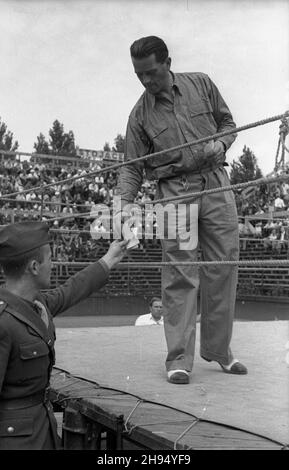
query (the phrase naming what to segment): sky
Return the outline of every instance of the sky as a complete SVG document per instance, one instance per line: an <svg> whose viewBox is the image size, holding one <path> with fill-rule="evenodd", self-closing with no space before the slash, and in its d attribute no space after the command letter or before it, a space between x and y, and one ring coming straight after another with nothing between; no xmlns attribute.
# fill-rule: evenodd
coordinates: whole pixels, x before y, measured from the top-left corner
<svg viewBox="0 0 289 470"><path fill-rule="evenodd" d="M125 134L128 115L144 89L134 73L129 52L130 43L143 36L158 35L167 43L174 72L205 72L215 82L228 105L238 127L243 125L283 113L289 108L289 0L45 0L0 0L0 58L0 115L19 143L19 151L31 152L40 132L47 136L55 118L63 123L65 132L74 131L76 144L81 148L101 150L106 141L113 145L117 134ZM245 144L252 149L265 176L274 168L280 121L239 133L237 139L227 154L228 163L238 159Z"/></svg>

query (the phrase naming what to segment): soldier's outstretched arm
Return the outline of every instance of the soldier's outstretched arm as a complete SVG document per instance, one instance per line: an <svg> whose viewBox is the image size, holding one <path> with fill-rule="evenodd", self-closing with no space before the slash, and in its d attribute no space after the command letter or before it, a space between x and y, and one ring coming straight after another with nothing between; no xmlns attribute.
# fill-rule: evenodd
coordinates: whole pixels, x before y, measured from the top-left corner
<svg viewBox="0 0 289 470"><path fill-rule="evenodd" d="M125 240L121 241L115 240L110 246L106 254L96 262L91 264L70 278L62 285L54 289L41 293L39 300L45 303L47 307L54 317L70 307L85 299L94 292L98 290L107 283L110 271L112 269L121 261L126 254L126 247L129 241Z"/></svg>

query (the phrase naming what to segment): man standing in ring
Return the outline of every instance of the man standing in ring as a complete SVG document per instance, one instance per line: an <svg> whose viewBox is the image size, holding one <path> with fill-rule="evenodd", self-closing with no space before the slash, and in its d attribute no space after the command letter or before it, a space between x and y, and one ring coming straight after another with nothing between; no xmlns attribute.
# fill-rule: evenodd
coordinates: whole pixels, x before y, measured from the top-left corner
<svg viewBox="0 0 289 470"><path fill-rule="evenodd" d="M216 86L205 73L173 73L167 47L163 40L153 35L136 40L131 46L130 50L134 71L146 90L135 105L129 117L126 134L125 159L129 160L183 144L217 133L236 128L231 113ZM247 368L234 358L230 348L235 304L238 266L221 266L217 265L201 267L199 276L197 266L164 266L162 272L162 295L164 323L168 352L166 363L169 383L188 384L194 358L198 291L200 284L201 334L201 356L208 361L217 361L225 372L233 374L247 374ZM181 150L175 150L142 162L122 167L118 178L117 193L121 198L122 207L133 202L141 185L144 169L148 179L158 180L156 199L172 197L229 185L228 175L224 167L226 152L237 136L232 134L206 144L187 147ZM231 190L204 196L193 200L185 200L188 215L191 203L197 204L195 224L198 229L198 237L190 247L182 245L180 232L173 240L164 235L162 240L163 260L171 262L186 261L196 261L199 247L204 261L238 260L239 254L238 222L234 196Z"/></svg>

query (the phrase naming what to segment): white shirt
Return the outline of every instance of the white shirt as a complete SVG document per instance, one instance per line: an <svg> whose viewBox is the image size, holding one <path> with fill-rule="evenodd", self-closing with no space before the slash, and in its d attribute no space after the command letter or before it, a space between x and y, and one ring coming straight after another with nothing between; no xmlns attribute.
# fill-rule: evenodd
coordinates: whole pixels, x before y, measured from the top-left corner
<svg viewBox="0 0 289 470"><path fill-rule="evenodd" d="M274 206L278 208L284 208L285 206L283 199L282 199L278 197L277 197L274 202Z"/></svg>
<svg viewBox="0 0 289 470"><path fill-rule="evenodd" d="M286 232L285 234L285 232L281 232L280 235L279 241L280 239L280 241L284 241L285 239Z"/></svg>
<svg viewBox="0 0 289 470"><path fill-rule="evenodd" d="M149 314L145 314L140 316L136 319L135 326L155 325L163 325L163 317L160 318L160 320L156 321L152 316L150 313Z"/></svg>

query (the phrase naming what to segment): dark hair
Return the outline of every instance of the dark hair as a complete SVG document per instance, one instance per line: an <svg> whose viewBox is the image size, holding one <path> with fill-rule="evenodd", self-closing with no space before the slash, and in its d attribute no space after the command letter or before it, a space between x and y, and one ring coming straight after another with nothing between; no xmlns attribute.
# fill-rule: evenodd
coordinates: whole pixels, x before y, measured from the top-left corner
<svg viewBox="0 0 289 470"><path fill-rule="evenodd" d="M10 260L1 261L2 269L5 277L16 279L19 279L23 275L28 264L31 260L35 260L40 263L42 263L44 259L44 254L43 245L22 255Z"/></svg>
<svg viewBox="0 0 289 470"><path fill-rule="evenodd" d="M161 39L155 36L147 36L149 37L144 37L137 40L131 45L130 49L131 57L138 59L142 59L148 57L152 54L155 54L156 60L160 63L164 63L168 56L169 52L165 42Z"/></svg>
<svg viewBox="0 0 289 470"><path fill-rule="evenodd" d="M159 297L153 297L150 301L150 307L152 307L153 303L156 301L161 301L161 298Z"/></svg>

